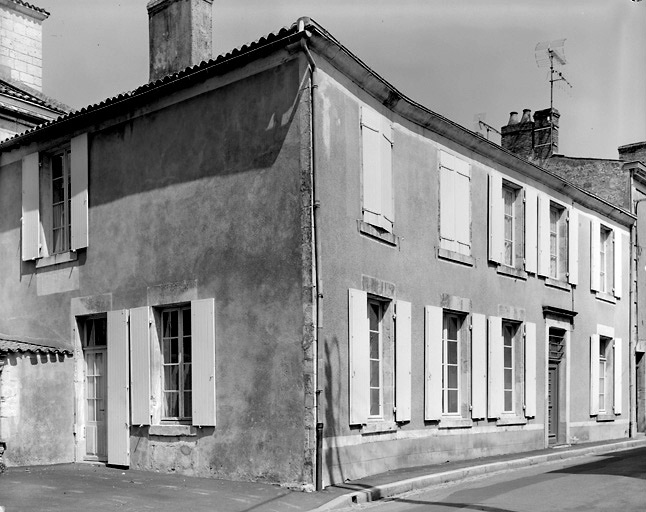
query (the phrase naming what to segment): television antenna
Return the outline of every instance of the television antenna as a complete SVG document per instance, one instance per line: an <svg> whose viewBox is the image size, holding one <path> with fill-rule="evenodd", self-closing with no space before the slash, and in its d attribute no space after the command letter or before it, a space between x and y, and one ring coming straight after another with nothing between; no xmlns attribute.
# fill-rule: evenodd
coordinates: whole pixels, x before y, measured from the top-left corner
<svg viewBox="0 0 646 512"><path fill-rule="evenodd" d="M485 122L486 118L486 113L479 113L474 116L474 131L481 134L483 130L486 130L486 137L489 141L489 135L492 130L494 132L501 136L501 132L492 126Z"/></svg>

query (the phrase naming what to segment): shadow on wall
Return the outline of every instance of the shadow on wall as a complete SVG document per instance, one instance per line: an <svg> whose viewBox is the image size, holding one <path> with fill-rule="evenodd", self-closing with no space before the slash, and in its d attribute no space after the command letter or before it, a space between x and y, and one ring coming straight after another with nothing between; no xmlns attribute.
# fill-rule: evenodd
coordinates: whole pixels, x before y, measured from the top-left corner
<svg viewBox="0 0 646 512"><path fill-rule="evenodd" d="M325 468L329 478L335 480L340 483L345 481L345 476L343 472L343 465L339 448L336 443L339 433L337 424L340 424L340 418L335 418L335 412L341 409L342 400L340 394L341 387L338 384L339 378L334 379L331 361L333 356L331 351L334 351L335 365L339 372L341 371L341 360L338 337L334 337L332 341L326 340L324 344L324 349L325 355L323 372L325 377L325 389L324 393L326 409L325 412L325 426L324 437L331 440L335 443L333 447L328 447L325 451ZM333 478L335 470L339 472L339 478Z"/></svg>

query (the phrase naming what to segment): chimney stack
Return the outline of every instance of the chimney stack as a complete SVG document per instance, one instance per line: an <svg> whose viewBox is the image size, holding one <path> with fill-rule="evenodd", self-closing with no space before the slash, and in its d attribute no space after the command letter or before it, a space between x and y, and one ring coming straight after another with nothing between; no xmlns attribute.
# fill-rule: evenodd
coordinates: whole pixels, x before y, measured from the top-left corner
<svg viewBox="0 0 646 512"><path fill-rule="evenodd" d="M147 5L149 23L150 82L212 58L212 0L150 0Z"/></svg>
<svg viewBox="0 0 646 512"><path fill-rule="evenodd" d="M531 110L524 108L522 117L519 123L516 111L512 112L508 124L501 129L501 144L503 148L514 153L518 156L528 160L541 162L558 152L558 135L560 114L557 109L547 109L535 112L532 122Z"/></svg>
<svg viewBox="0 0 646 512"><path fill-rule="evenodd" d="M533 147L533 124L531 121L531 110L524 108L522 117L519 123L517 112L512 112L510 118L509 124L501 128L501 143L502 147L524 158L529 159L531 155ZM512 120L517 121L512 125Z"/></svg>

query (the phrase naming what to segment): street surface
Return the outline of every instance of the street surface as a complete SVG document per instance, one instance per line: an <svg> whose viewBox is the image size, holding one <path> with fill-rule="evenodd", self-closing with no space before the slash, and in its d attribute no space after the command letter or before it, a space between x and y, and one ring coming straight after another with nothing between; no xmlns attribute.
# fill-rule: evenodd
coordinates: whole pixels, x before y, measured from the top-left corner
<svg viewBox="0 0 646 512"><path fill-rule="evenodd" d="M612 453L606 456L590 456L476 478L425 490L408 493L395 498L346 509L355 511L362 510L373 512L448 512L457 510L495 512L552 512L557 511L646 512L646 448Z"/></svg>

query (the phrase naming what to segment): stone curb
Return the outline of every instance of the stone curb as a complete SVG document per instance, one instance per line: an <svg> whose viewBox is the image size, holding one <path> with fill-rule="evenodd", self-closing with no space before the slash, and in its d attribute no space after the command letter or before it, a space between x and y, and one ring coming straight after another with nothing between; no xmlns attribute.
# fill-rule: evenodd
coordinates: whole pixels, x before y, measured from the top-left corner
<svg viewBox="0 0 646 512"><path fill-rule="evenodd" d="M357 491L353 491L338 497L309 512L323 512L348 507L353 505L375 501L396 495L433 486L465 479L471 477L517 469L546 463L591 455L610 453L646 446L646 439L638 439L588 447L560 451L556 450L551 453L477 465L388 483Z"/></svg>

